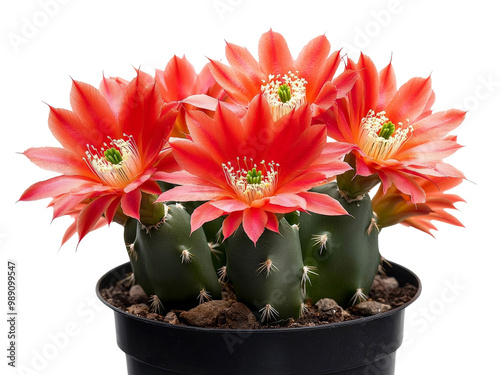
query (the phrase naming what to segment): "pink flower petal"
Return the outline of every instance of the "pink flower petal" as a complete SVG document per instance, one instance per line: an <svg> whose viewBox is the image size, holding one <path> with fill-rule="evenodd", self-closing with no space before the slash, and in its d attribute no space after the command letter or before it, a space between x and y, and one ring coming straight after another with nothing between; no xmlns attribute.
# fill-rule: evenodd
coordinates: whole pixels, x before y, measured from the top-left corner
<svg viewBox="0 0 500 375"><path fill-rule="evenodd" d="M211 186L201 186L186 185L175 187L161 194L158 199L159 202L171 201L174 202L201 201L205 201L222 197L227 196L227 192L219 188Z"/></svg>
<svg viewBox="0 0 500 375"><path fill-rule="evenodd" d="M243 213L243 227L246 233L250 239L256 245L259 238L264 231L268 220L268 217L265 211L260 209L254 208L247 208Z"/></svg>
<svg viewBox="0 0 500 375"><path fill-rule="evenodd" d="M327 195L313 192L305 192L298 194L307 201L307 211L317 213L323 215L347 215L347 212L338 201L331 197Z"/></svg>
<svg viewBox="0 0 500 375"><path fill-rule="evenodd" d="M192 233L199 228L205 223L216 219L224 214L224 211L214 206L209 202L207 202L194 210L191 216L191 233Z"/></svg>
<svg viewBox="0 0 500 375"><path fill-rule="evenodd" d="M293 60L287 44L284 38L281 34L274 32L272 30L262 35L259 41L258 53L260 65L263 71L268 72L275 75L280 74L285 74L293 68Z"/></svg>
<svg viewBox="0 0 500 375"><path fill-rule="evenodd" d="M223 235L225 239L226 239L233 234L243 221L243 213L244 212L240 211L238 212L234 212L228 215L228 217L224 220L223 225Z"/></svg>
<svg viewBox="0 0 500 375"><path fill-rule="evenodd" d="M134 218L140 222L140 215L141 193L139 189L136 189L122 196L121 202L121 206L125 215Z"/></svg>

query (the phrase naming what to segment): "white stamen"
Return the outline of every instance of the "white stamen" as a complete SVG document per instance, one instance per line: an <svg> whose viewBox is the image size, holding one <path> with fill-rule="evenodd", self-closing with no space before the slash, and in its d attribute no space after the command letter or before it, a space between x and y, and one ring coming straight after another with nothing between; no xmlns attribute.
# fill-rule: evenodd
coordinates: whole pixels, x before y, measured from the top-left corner
<svg viewBox="0 0 500 375"><path fill-rule="evenodd" d="M253 159L247 160L246 156L243 159L245 167L240 166L240 162L239 157L237 158L238 168L236 171L234 166L229 161L227 164L223 163L222 166L227 182L233 189L239 199L248 203L273 195L276 189L278 180L278 174L279 164L274 162L268 163L266 168L266 162L261 160L260 164L262 169L262 179L260 183L249 183L247 180L248 173L254 168L258 169L257 163L255 165ZM250 166L247 165L249 161Z"/></svg>
<svg viewBox="0 0 500 375"><path fill-rule="evenodd" d="M125 188L136 176L140 174L142 168L141 159L135 142L132 136L123 135L128 139L110 139L110 144L104 143L104 147L99 150L93 146L87 145L88 150L84 159L89 167L97 177L103 181L106 185L119 188ZM121 154L122 161L117 164L110 163L103 154L108 148L116 148Z"/></svg>
<svg viewBox="0 0 500 375"><path fill-rule="evenodd" d="M282 76L279 74L275 76L270 74L267 83L264 79L261 88L263 95L267 100L270 106L273 120L276 121L287 114L291 112L294 108L298 108L306 102L306 87L307 81L304 79L289 71L288 73ZM286 84L290 89L291 95L291 99L284 103L281 100L278 93L278 90L282 84Z"/></svg>
<svg viewBox="0 0 500 375"><path fill-rule="evenodd" d="M387 139L379 136L379 133L384 124L390 121L385 115L384 111L375 114L374 110L370 110L365 118L361 119L361 130L358 144L365 154L376 160L386 160L391 158L401 147L407 140L413 131L413 127L409 124L405 129L400 121L396 126L397 128L393 134Z"/></svg>

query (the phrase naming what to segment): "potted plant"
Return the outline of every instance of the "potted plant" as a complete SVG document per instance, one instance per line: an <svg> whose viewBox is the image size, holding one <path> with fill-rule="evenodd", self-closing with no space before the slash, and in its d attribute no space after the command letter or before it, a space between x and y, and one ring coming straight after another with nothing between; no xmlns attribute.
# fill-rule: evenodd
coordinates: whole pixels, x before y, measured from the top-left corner
<svg viewBox="0 0 500 375"><path fill-rule="evenodd" d="M163 71L157 70L154 77L138 70L133 81L104 77L98 89L74 80L71 92L72 111L50 107L49 128L63 148L33 147L23 153L36 165L62 174L30 186L19 199L24 201L50 198L55 217L70 216L75 220L63 236L63 244L76 233L81 241L88 233L114 221L122 225L130 262L109 272L97 283L100 298L115 310L118 344L127 354L129 374L295 374L394 374L395 353L402 340L403 309L419 295L420 280L405 268L387 261L379 253L378 236L382 228L400 223L430 233L434 220L461 225L447 210L462 198L447 191L464 181L463 173L443 161L460 147L449 133L463 121L465 112L457 110L432 113L434 97L430 78L412 78L398 89L392 63L379 72L370 58L362 53L357 63L331 50L325 35L311 40L294 60L282 35L270 30L260 38L258 61L244 48L227 42L227 65L212 59L198 75L186 58L173 57ZM126 282L140 286L157 320L150 320L120 310L101 290ZM402 285L409 283L417 290L404 304L395 308L370 300L370 290L378 272L392 276ZM211 327L234 304L242 304L254 320L250 328L235 330ZM158 322L158 316L189 320L179 310L194 312L200 304L220 313L202 328ZM313 306L341 315L343 322L291 329L290 324L313 314ZM344 319L351 312L370 309L384 312L357 319ZM336 72L344 59L344 69Z"/></svg>

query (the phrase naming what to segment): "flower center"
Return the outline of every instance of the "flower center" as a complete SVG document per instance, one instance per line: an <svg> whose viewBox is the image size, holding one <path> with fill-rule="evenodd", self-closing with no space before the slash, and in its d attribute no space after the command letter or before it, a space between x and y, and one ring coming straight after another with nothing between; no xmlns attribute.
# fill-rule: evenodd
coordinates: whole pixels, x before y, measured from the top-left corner
<svg viewBox="0 0 500 375"><path fill-rule="evenodd" d="M254 201L273 195L276 189L278 178L278 172L279 164L272 162L267 164L264 160L260 162L260 167L253 163L253 159L247 160L246 156L243 160L245 167L240 166L240 159L238 156L237 161L237 166L233 166L230 162L221 164L228 183L232 188L240 200L250 204Z"/></svg>
<svg viewBox="0 0 500 375"><path fill-rule="evenodd" d="M365 154L376 160L386 160L391 158L401 147L411 135L413 128L410 124L405 129L400 121L396 127L385 115L384 111L375 114L374 110L370 110L367 115L361 122L361 131L359 137L359 146Z"/></svg>
<svg viewBox="0 0 500 375"><path fill-rule="evenodd" d="M275 76L270 74L267 84L264 79L261 87L261 91L271 107L271 111L274 121L276 121L290 112L294 109L302 105L306 102L306 80L289 71L288 73L282 76L279 74Z"/></svg>
<svg viewBox="0 0 500 375"><path fill-rule="evenodd" d="M110 140L109 144L105 142L102 147L98 149L91 145L87 145L88 150L84 159L89 167L97 177L101 179L106 185L119 188L123 188L129 184L141 171L141 162L139 153L135 142L131 136L124 135L127 139L112 139L108 137Z"/></svg>

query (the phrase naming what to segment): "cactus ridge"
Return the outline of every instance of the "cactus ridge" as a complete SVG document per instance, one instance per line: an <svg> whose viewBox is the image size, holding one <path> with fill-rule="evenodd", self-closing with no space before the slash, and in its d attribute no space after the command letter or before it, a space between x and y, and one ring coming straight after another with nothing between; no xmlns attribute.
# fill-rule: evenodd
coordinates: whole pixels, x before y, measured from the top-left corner
<svg viewBox="0 0 500 375"><path fill-rule="evenodd" d="M340 202L349 215L335 216L326 216L312 213L300 215L299 219L300 231L299 231L304 263L316 267L313 273L308 273L308 279L303 282L303 286L309 283L306 296L314 302L322 298L331 298L344 307L367 298L365 294L369 291L380 264L380 256L378 248L378 230L372 208L370 198L367 194L355 200L346 200L337 188L336 182L313 189L313 191L327 194Z"/></svg>
<svg viewBox="0 0 500 375"><path fill-rule="evenodd" d="M134 251L130 259L136 280L143 288L146 294L156 296L154 302L157 306L159 301L164 308L189 308L212 299L220 299L222 294L215 270L212 263L211 254L203 229L199 229L191 233L190 216L183 206L178 204L167 205L164 218L156 225L145 227L136 220L126 225L125 240ZM135 231L135 237L133 233L133 227Z"/></svg>
<svg viewBox="0 0 500 375"><path fill-rule="evenodd" d="M225 270L221 272L221 277L226 272L233 286L237 299L247 305L261 322L279 322L283 324L290 318L298 318L302 313L304 299L301 286L304 270L298 232L283 218L279 224L279 233L266 229L255 245L249 238L241 226L232 236L227 239L226 250L227 262Z"/></svg>

